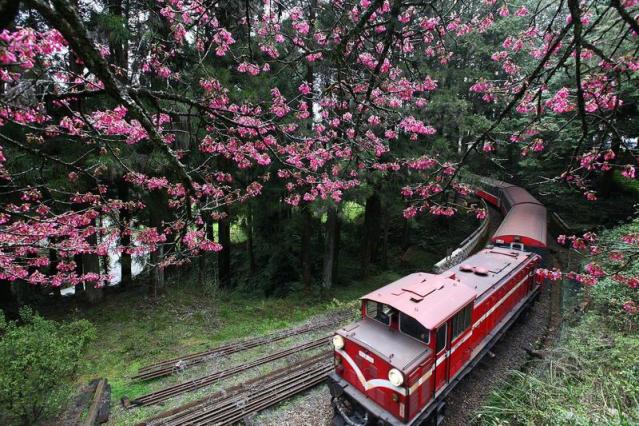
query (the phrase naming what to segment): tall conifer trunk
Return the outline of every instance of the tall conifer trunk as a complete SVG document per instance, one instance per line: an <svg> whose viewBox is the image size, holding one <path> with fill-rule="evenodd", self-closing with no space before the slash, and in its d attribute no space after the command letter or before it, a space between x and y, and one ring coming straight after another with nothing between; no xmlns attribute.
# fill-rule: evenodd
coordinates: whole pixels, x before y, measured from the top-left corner
<svg viewBox="0 0 639 426"><path fill-rule="evenodd" d="M83 274L93 273L97 274L101 274L100 265L100 259L96 253L86 253L82 255ZM97 303L103 299L103 289L97 286L98 283L89 281L85 283L85 290L86 300L90 303L94 304ZM98 243L98 237L97 232L86 239L94 249Z"/></svg>
<svg viewBox="0 0 639 426"><path fill-rule="evenodd" d="M74 255L75 269L75 275L82 275L83 271L83 255L79 254ZM74 294L76 299L80 299L84 297L85 289L83 283L79 283L75 285Z"/></svg>
<svg viewBox="0 0 639 426"><path fill-rule="evenodd" d="M334 235L335 233L334 242L334 250L333 269L332 276L333 284L336 284L338 282L339 264L339 258L341 238L341 222L339 214L339 210L335 216L335 228Z"/></svg>
<svg viewBox="0 0 639 426"><path fill-rule="evenodd" d="M132 257L126 250L131 247L130 226L131 216L129 211L123 208L120 212L120 244L125 250L121 254L120 258L121 276L120 288L125 288L132 282ZM119 179L118 184L118 195L120 199L125 202L129 200L129 183L123 179Z"/></svg>
<svg viewBox="0 0 639 426"><path fill-rule="evenodd" d="M381 200L378 194L375 191L366 201L364 220L364 235L362 240L361 263L361 271L363 276L367 276L369 271L370 263L377 258L379 242L381 222L381 215L382 211Z"/></svg>
<svg viewBox="0 0 639 426"><path fill-rule="evenodd" d="M128 76L128 40L120 35L127 33L126 28L128 25L128 12L124 6L123 0L110 0L108 2L111 15L112 15L120 19L122 24L125 28L125 30L118 34L119 38L114 40L112 35L110 42L110 49L113 62L118 67L115 73L118 78L123 81L126 81Z"/></svg>
<svg viewBox="0 0 639 426"><path fill-rule="evenodd" d="M163 258L164 250L163 244L159 244L156 250L150 253L150 260L152 268L148 291L149 295L155 298L164 293L165 279L165 270L159 266ZM151 191L150 196L150 201L148 209L149 213L149 226L156 229L158 233L162 233L162 224L164 217L163 213L166 208L165 194L155 191Z"/></svg>
<svg viewBox="0 0 639 426"><path fill-rule="evenodd" d="M328 289L332 287L335 279L334 274L336 271L336 259L338 219L338 215L337 208L330 206L327 212L326 231L326 235L324 243L323 271L322 278L322 285L324 289Z"/></svg>
<svg viewBox="0 0 639 426"><path fill-rule="evenodd" d="M218 252L218 275L219 285L223 288L229 288L231 284L231 219L229 209L225 207L224 211L227 215L218 222L219 243L223 246L222 250Z"/></svg>
<svg viewBox="0 0 639 426"><path fill-rule="evenodd" d="M311 259L310 252L311 248L312 222L312 218L309 206L305 204L301 208L302 218L301 258L302 280L304 288L309 292L312 282ZM311 89L310 93L303 96L309 113L311 114L308 127L309 132L312 132L313 112L313 98L315 78L313 66L311 62L307 62L306 69L306 82ZM309 38L313 37L315 30L315 21L317 4L317 0L311 0L309 6Z"/></svg>
<svg viewBox="0 0 639 426"><path fill-rule="evenodd" d="M312 217L308 205L303 205L301 210L302 220L302 227L301 250L300 257L302 272L302 282L304 287L307 291L310 290L312 281L311 262L310 250L312 226Z"/></svg>
<svg viewBox="0 0 639 426"><path fill-rule="evenodd" d="M246 221L246 229L247 237L246 246L249 264L249 270L252 276L256 273L256 268L254 248L253 222L253 214L252 207L249 205Z"/></svg>

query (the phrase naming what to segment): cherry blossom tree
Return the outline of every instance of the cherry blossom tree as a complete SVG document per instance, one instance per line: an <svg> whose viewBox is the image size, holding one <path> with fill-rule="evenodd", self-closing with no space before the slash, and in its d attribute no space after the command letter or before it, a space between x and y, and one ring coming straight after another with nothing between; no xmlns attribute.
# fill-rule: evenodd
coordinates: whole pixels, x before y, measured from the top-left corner
<svg viewBox="0 0 639 426"><path fill-rule="evenodd" d="M136 29L134 39L117 43L89 30L90 17L118 4L73 3L68 0L26 0L13 23L0 32L0 171L3 194L0 209L0 279L56 286L84 283L99 287L110 279L102 272L78 267L77 255L107 256L111 247L130 256L152 253L156 274L169 265L178 265L201 253L222 250L222 245L211 238L211 221L223 221L229 206L259 197L266 183L276 180L286 193L285 202L295 207L314 202L340 203L347 192L362 185L371 174L405 177L406 219L423 212L447 216L464 207L451 203L450 192L465 195L473 189L459 181L460 169L475 155L492 155L504 145L518 144L522 155L533 156L553 149L553 138L543 137L549 125L579 126L580 134L560 176L548 177L581 190L589 199L597 196L588 185L590 175L618 168L627 179L635 179L636 157L629 164L617 161L625 137L618 124L624 88L637 83L637 1L515 3L490 0L474 3L438 1L421 3L396 0L252 2L159 1L152 6L138 5L126 25ZM500 71L468 83L467 96L480 98L492 109L490 126L479 130L457 159L425 152L437 129L429 123L428 103L439 82L427 71L434 66L445 67L455 62L456 47L470 36L489 36L494 26L506 22L515 27L491 58ZM135 218L162 211L162 218L145 225ZM131 187L125 198L117 190L117 181ZM285 75L288 83L274 86L268 82ZM165 201L148 208L152 197ZM513 117L526 123L513 129ZM226 76L211 64L226 67ZM397 147L414 146L408 152Z"/></svg>

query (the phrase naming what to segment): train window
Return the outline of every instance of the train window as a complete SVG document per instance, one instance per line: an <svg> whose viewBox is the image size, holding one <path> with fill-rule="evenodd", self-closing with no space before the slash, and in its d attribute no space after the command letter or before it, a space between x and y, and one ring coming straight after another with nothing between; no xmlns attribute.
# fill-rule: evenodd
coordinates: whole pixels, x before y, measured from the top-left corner
<svg viewBox="0 0 639 426"><path fill-rule="evenodd" d="M468 305L462 310L453 317L452 324L452 336L451 340L453 340L457 337L470 326L471 320L472 306Z"/></svg>
<svg viewBox="0 0 639 426"><path fill-rule="evenodd" d="M366 313L367 317L374 319L384 324L389 325L392 312L392 308L390 306L370 300L366 302Z"/></svg>
<svg viewBox="0 0 639 426"><path fill-rule="evenodd" d="M400 316L399 327L401 332L409 336L421 341L425 343L429 343L429 330L422 326L418 321L411 317L400 312Z"/></svg>
<svg viewBox="0 0 639 426"><path fill-rule="evenodd" d="M444 324L437 329L436 342L436 353L438 353L443 350L446 346L447 332L447 324Z"/></svg>

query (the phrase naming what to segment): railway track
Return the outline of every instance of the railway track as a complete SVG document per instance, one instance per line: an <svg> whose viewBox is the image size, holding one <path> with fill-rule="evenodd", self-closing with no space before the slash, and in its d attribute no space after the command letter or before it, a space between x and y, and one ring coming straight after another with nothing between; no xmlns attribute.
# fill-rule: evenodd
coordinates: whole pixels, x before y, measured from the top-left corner
<svg viewBox="0 0 639 426"><path fill-rule="evenodd" d="M166 412L145 421L137 426L151 426L162 425L171 426L194 425L231 425L250 415L276 404L300 392L310 388L324 381L333 368L331 350L311 357L240 385L212 394L204 398Z"/></svg>
<svg viewBox="0 0 639 426"><path fill-rule="evenodd" d="M265 336L261 336L241 341L233 342L203 351L183 356L162 361L140 368L135 376L131 377L132 380L149 380L167 376L180 372L195 365L206 362L216 356L225 356L257 347L266 344L282 340L286 338L319 330L320 329L334 326L344 319L344 315L338 315L332 318L315 323L270 334Z"/></svg>
<svg viewBox="0 0 639 426"><path fill-rule="evenodd" d="M190 392L211 385L219 380L239 373L255 367L261 365L290 356L297 353L318 348L328 344L328 335L318 339L291 347L287 349L223 370L201 377L171 386L136 398L129 401L125 396L122 400L123 405L127 408L138 406L145 406L155 404L185 393Z"/></svg>

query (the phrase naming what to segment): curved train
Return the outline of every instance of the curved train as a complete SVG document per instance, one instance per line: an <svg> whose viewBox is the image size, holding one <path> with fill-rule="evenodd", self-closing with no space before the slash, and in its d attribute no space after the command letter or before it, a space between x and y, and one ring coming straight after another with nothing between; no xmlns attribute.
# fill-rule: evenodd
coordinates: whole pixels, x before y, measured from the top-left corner
<svg viewBox="0 0 639 426"><path fill-rule="evenodd" d="M504 219L486 247L459 264L439 274L414 273L361 297L361 319L337 331L333 337L335 370L328 376L334 411L333 424L354 426L438 424L443 417L444 399L453 388L481 359L540 291L542 283L535 278L534 270L542 263L546 248L546 208L523 188L496 180L486 180L477 195L502 211Z"/></svg>

